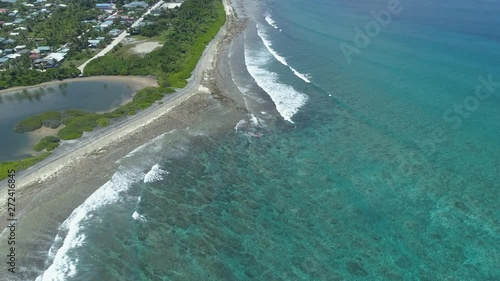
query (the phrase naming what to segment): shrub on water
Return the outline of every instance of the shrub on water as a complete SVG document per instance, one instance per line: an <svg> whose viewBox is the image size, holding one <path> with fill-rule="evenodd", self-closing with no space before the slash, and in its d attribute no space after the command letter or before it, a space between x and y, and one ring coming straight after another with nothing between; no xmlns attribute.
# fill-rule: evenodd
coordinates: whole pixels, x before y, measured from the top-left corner
<svg viewBox="0 0 500 281"><path fill-rule="evenodd" d="M61 123L59 120L46 120L44 121L43 122L43 126L46 127L53 129L55 129L59 127Z"/></svg>
<svg viewBox="0 0 500 281"><path fill-rule="evenodd" d="M66 126L57 133L60 138L65 140L76 139L82 136L84 131L92 131L97 125L97 120L102 116L99 114L88 113L87 115L75 117L67 118L66 121Z"/></svg>
<svg viewBox="0 0 500 281"><path fill-rule="evenodd" d="M51 111L43 113L33 116L29 117L15 124L14 131L17 132L23 133L24 132L30 132L38 129L42 127L43 123L47 120L60 120L61 118L61 113L56 111Z"/></svg>
<svg viewBox="0 0 500 281"><path fill-rule="evenodd" d="M48 136L39 141L34 147L35 151L40 151L45 150L50 151L58 147L60 142L60 140L58 137L54 136Z"/></svg>

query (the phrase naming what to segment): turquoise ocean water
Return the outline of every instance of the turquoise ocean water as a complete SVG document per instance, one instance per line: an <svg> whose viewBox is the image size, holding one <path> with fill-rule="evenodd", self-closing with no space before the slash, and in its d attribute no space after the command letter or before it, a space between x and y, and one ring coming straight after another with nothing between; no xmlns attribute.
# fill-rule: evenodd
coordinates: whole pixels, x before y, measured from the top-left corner
<svg viewBox="0 0 500 281"><path fill-rule="evenodd" d="M233 44L231 65L236 83L244 94L251 114L225 134L211 135L202 129L167 132L121 160L121 166L111 180L85 201L61 226L39 280L500 280L500 84L500 17L500 3L493 1L399 1L398 10L369 42L348 60L340 47L342 43L354 45L355 27L362 29L373 20L372 11L379 13L395 1L344 0L266 1L259 0L237 5L236 11L251 18L247 32Z"/></svg>

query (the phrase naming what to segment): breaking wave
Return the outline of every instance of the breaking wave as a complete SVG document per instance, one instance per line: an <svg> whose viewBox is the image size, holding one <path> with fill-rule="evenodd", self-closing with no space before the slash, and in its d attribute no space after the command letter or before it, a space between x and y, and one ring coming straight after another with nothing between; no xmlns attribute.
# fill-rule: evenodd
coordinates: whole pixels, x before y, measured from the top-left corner
<svg viewBox="0 0 500 281"><path fill-rule="evenodd" d="M281 63L289 68L294 74L295 75L307 83L311 83L307 74L305 74L301 73L289 65L284 57L283 57L276 51L272 48L272 43L269 39L267 34L264 29L264 28L257 24L257 28L258 34L265 46L272 55Z"/></svg>
<svg viewBox="0 0 500 281"><path fill-rule="evenodd" d="M166 171L162 170L158 163L151 168L151 169L144 177L144 183L150 183L158 181L163 180L163 175L169 173Z"/></svg>
<svg viewBox="0 0 500 281"><path fill-rule="evenodd" d="M76 265L78 262L78 257L74 251L77 248L81 246L85 243L85 235L82 231L86 222L93 217L93 212L105 206L116 202L120 200L120 194L128 189L135 180L134 174L119 171L113 175L112 179L97 190L72 212L70 216L63 222L59 228L59 233L56 237L53 246L50 248L48 257L51 264L44 273L36 278L36 281L62 281L75 276L77 272Z"/></svg>
<svg viewBox="0 0 500 281"><path fill-rule="evenodd" d="M306 95L297 91L290 85L280 83L278 75L265 69L265 66L270 62L271 58L270 54L265 51L253 51L245 47L245 58L247 69L256 82L258 86L262 88L271 98L275 104L277 110L286 121L293 123L292 118L305 103L308 99Z"/></svg>
<svg viewBox="0 0 500 281"><path fill-rule="evenodd" d="M267 23L271 26L276 29L280 29L279 28L274 20L269 13L265 15L265 19Z"/></svg>

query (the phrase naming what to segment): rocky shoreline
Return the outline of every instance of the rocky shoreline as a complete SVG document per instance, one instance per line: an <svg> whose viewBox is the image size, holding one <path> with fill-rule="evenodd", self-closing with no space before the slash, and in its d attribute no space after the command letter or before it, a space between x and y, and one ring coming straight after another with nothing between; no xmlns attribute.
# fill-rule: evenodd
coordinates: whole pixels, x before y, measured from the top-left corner
<svg viewBox="0 0 500 281"><path fill-rule="evenodd" d="M228 46L234 36L238 35L244 28L244 21L238 19L229 7L229 3L225 1L227 20L214 40L210 43L189 80L188 86L165 98L163 104L156 104L140 113L108 128L98 130L84 135L80 140L63 144L58 151L45 160L19 174L16 179L17 183L16 192L18 226L17 233L19 264L28 265L35 264L39 271L43 264L48 250L46 242L52 241L58 226L67 218L70 213L98 188L108 181L119 166L118 161L136 148L167 132L192 126L205 126L211 134L227 132L231 128L246 114L244 103L234 98L238 94L229 70L221 65L228 59ZM0 186L0 220L6 221L6 197L7 184L4 180ZM19 280L31 280L37 273L36 269L21 269L22 273L15 276ZM221 121L207 123L207 117L220 116ZM0 243L4 246L6 237L5 231L0 237ZM0 247L0 255L6 254L6 247ZM3 269L0 273L0 280L7 271Z"/></svg>

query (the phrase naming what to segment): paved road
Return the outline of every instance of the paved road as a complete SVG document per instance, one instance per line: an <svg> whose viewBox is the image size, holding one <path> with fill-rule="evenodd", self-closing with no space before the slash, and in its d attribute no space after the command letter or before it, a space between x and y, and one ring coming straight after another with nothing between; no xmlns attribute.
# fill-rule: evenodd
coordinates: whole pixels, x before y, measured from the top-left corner
<svg viewBox="0 0 500 281"><path fill-rule="evenodd" d="M101 130L86 133L75 144L64 147L60 147L56 150L46 159L23 171L17 175L16 181L22 182L22 187L30 185L39 180L41 175L53 174L60 169L62 163L67 163L79 157L85 157L86 154L96 150L96 147L102 147L127 133L127 128L133 128L140 124L144 124L158 115L169 110L178 102L197 92L204 77L204 71L212 68L216 53L218 47L225 35L228 22L225 23L214 39L208 44L197 65L188 80L187 86L181 89L177 89L176 93L168 95L163 99L163 104L154 104L150 107L139 112L135 115L126 118ZM7 187L7 182L4 180L0 182L0 191ZM6 201L5 196L0 195L0 202ZM5 206L0 204L0 211ZM225 6L229 5L224 1Z"/></svg>
<svg viewBox="0 0 500 281"><path fill-rule="evenodd" d="M125 29L121 34L116 37L113 41L97 54L93 57L86 61L81 65L77 68L83 73L84 73L84 69L89 62L99 57L101 57L105 55L110 51L124 39L127 35L127 31ZM164 4L164 1L160 1L157 3L149 9L137 20L133 23L131 27L135 27L139 25L144 19L144 17L150 13L153 10Z"/></svg>

